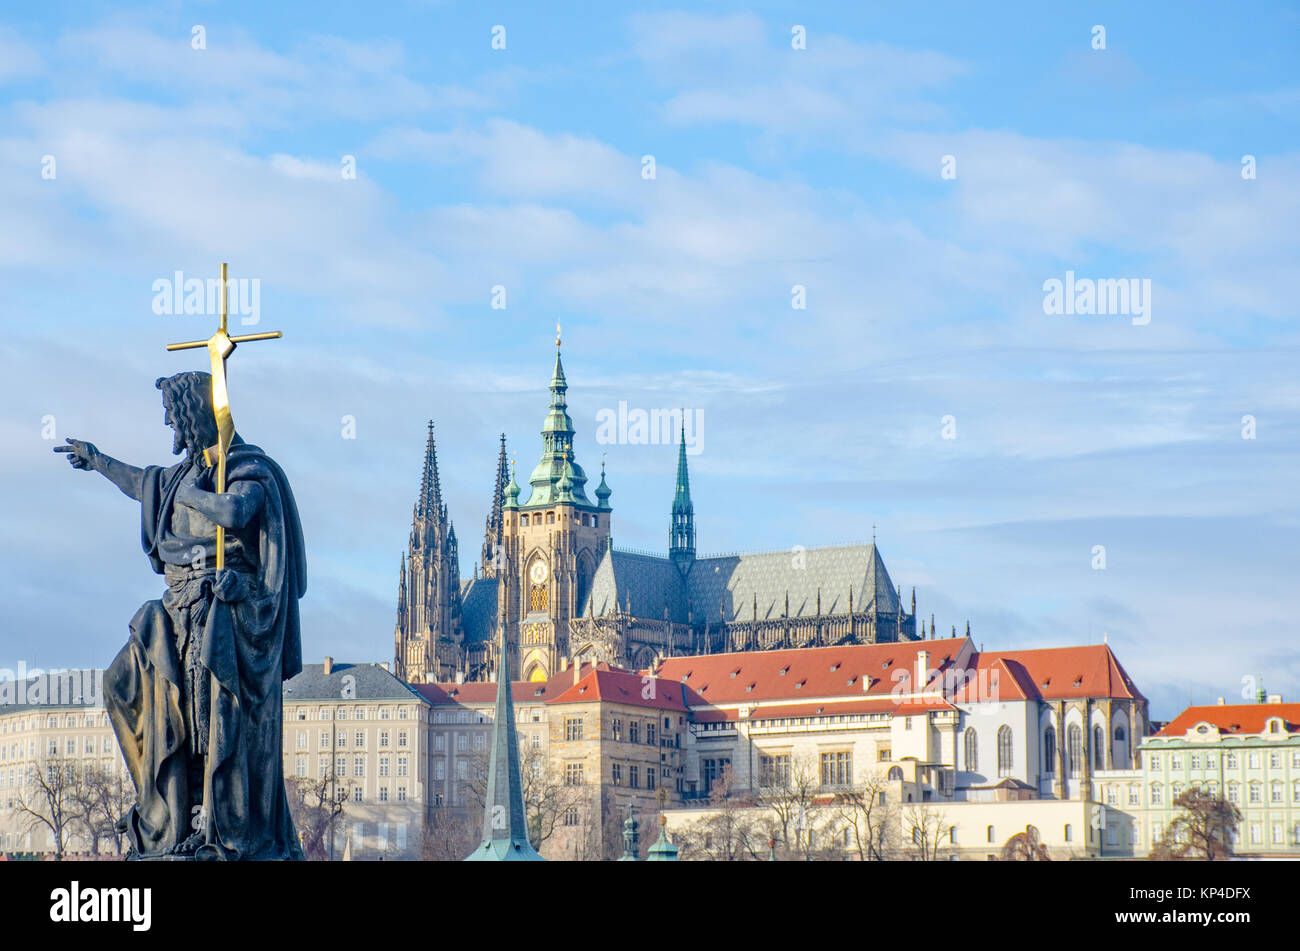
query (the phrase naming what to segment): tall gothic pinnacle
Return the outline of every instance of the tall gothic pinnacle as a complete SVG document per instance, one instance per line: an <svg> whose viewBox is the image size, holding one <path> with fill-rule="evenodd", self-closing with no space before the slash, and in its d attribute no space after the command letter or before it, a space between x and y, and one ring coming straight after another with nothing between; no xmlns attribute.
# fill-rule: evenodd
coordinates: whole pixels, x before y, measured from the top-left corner
<svg viewBox="0 0 1300 951"><path fill-rule="evenodd" d="M485 797L482 843L465 861L543 861L529 841L526 816L524 808L517 733L515 724L508 642L505 637L505 625L502 623L499 644L499 665L497 669L497 693L492 731L492 743Z"/></svg>
<svg viewBox="0 0 1300 951"><path fill-rule="evenodd" d="M690 497L686 449L685 412L683 408L675 491L671 511L669 557L683 576L688 573L695 559L695 531L693 517L693 506Z"/></svg>
<svg viewBox="0 0 1300 951"><path fill-rule="evenodd" d="M438 519L441 515L443 510L437 462L433 420L428 422L428 431L424 467L416 513L418 517Z"/></svg>

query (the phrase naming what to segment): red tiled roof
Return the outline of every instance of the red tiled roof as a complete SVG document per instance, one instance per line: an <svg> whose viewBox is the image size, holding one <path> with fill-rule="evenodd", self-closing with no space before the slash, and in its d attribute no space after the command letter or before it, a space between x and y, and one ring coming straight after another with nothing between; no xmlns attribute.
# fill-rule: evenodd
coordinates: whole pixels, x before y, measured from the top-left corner
<svg viewBox="0 0 1300 951"><path fill-rule="evenodd" d="M682 712L687 711L685 691L681 683L602 664L594 670L588 668L577 684L573 684L571 671L569 686L564 692L548 700L547 703L566 703L590 701L601 701Z"/></svg>
<svg viewBox="0 0 1300 951"><path fill-rule="evenodd" d="M940 640L728 653L666 658L655 671L660 678L685 685L688 705L750 703L806 697L889 697L897 685L909 692L919 650L929 652L928 667L939 672L965 658L974 644L965 637ZM869 690L862 691L862 677L870 677ZM906 679L897 675L906 671Z"/></svg>
<svg viewBox="0 0 1300 951"><path fill-rule="evenodd" d="M1259 734L1265 731L1268 719L1281 716L1287 733L1300 732L1300 703L1257 703L1253 704L1193 706L1187 708L1166 725L1155 735L1159 737L1182 737L1199 723L1204 722L1216 727L1221 734Z"/></svg>
<svg viewBox="0 0 1300 951"><path fill-rule="evenodd" d="M1013 676L1014 684L1007 682L1004 675L1000 680L1000 689L1018 689L1030 697L1045 699L1061 699L1093 697L1145 700L1107 644L1074 647L1035 649L978 653L973 659L973 668L989 668L1000 660Z"/></svg>

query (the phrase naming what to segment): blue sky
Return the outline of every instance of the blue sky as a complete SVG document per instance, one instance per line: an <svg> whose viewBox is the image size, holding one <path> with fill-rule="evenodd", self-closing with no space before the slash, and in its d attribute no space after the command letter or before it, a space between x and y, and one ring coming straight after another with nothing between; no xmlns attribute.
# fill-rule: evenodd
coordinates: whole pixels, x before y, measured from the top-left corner
<svg viewBox="0 0 1300 951"><path fill-rule="evenodd" d="M177 271L209 278L221 260L261 284L261 329L284 330L284 341L242 347L230 367L239 430L277 456L294 481L308 534L311 579L304 607L307 655L389 659L398 567L417 485L426 419L436 420L442 477L469 574L479 547L501 430L525 474L537 460L556 321L562 321L578 458L594 479L606 452L618 545L663 550L676 460L671 445L596 445L600 409L685 406L704 414L704 440L691 465L701 551L789 549L877 538L896 583L917 588L920 611L992 648L1110 642L1161 716L1241 691L1243 678L1262 674L1268 691L1299 697L1296 480L1300 423L1298 368L1300 15L1294 5L1139 4L859 5L642 6L638 12L593 13L588 5L411 3L347 4L47 4L6 10L0 38L0 476L12 508L3 521L0 667L107 664L133 611L160 589L138 548L134 506L102 480L70 471L50 454L49 425L137 464L170 459L153 378L202 363L162 345L210 333L210 318L154 315L152 283ZM1043 314L1043 283L1066 274L1151 281L1151 320ZM807 309L791 308L793 285L806 287ZM806 50L791 49L793 25L806 28ZM493 285L506 287L506 309L490 307ZM506 49L491 49L493 26L505 26Z"/></svg>

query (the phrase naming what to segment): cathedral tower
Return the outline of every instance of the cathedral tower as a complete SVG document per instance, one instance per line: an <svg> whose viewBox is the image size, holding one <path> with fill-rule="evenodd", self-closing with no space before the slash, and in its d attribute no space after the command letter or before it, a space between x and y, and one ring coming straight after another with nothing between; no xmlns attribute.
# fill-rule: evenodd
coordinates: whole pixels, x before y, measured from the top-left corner
<svg viewBox="0 0 1300 951"><path fill-rule="evenodd" d="M483 576L487 578L495 578L504 566L503 535L504 526L503 509L506 488L509 477L506 452L506 438L503 432L500 438L500 449L491 506L487 517L481 563Z"/></svg>
<svg viewBox="0 0 1300 951"><path fill-rule="evenodd" d="M420 489L415 506L407 555L403 558L399 580L399 604L395 635L394 675L411 683L424 683L451 679L460 661L461 645L458 549L454 528L448 519L446 506L442 499L432 422L430 420Z"/></svg>
<svg viewBox="0 0 1300 951"><path fill-rule="evenodd" d="M502 538L505 566L498 578L499 615L504 618L511 643L508 649L518 652L518 669L526 680L543 680L559 669L559 658L568 654L568 625L581 611L610 532L609 490L603 476L595 504L586 496L586 476L573 451L574 426L567 412L567 384L563 369L557 328L555 365L549 385L551 402L541 431L542 451L540 460L529 477L530 493L524 501L513 473L506 488L502 519Z"/></svg>

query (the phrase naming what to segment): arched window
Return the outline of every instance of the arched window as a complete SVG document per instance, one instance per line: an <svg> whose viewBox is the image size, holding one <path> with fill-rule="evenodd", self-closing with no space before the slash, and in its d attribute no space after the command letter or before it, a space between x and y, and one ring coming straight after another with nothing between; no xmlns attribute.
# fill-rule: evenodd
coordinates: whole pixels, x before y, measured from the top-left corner
<svg viewBox="0 0 1300 951"><path fill-rule="evenodd" d="M1044 734L1043 755L1043 773L1050 776L1055 774L1056 756L1056 733L1054 727L1049 725L1046 729Z"/></svg>
<svg viewBox="0 0 1300 951"><path fill-rule="evenodd" d="M903 776L901 768L897 766L893 766L888 770L887 779L890 781L903 781Z"/></svg>
<svg viewBox="0 0 1300 951"><path fill-rule="evenodd" d="M998 775L1002 777L1009 776L1013 768L1013 737L1011 727L1005 724L999 728L997 735L997 759Z"/></svg>
<svg viewBox="0 0 1300 951"><path fill-rule="evenodd" d="M987 842L991 843L995 842L995 830L993 825L988 825L986 832L987 838Z"/></svg>
<svg viewBox="0 0 1300 951"><path fill-rule="evenodd" d="M1100 770L1104 769L1104 761L1105 733L1101 726L1095 726L1093 732L1093 769Z"/></svg>
<svg viewBox="0 0 1300 951"><path fill-rule="evenodd" d="M978 743L976 731L972 727L968 727L965 732L964 739L965 764L968 771L978 771Z"/></svg>
<svg viewBox="0 0 1300 951"><path fill-rule="evenodd" d="M1082 757L1082 732L1078 724L1068 726L1067 735L1067 749L1068 771L1069 776L1074 777L1080 774L1083 762Z"/></svg>
<svg viewBox="0 0 1300 951"><path fill-rule="evenodd" d="M1124 741L1126 738L1126 732L1123 725L1116 725L1114 729L1114 739L1117 741Z"/></svg>

